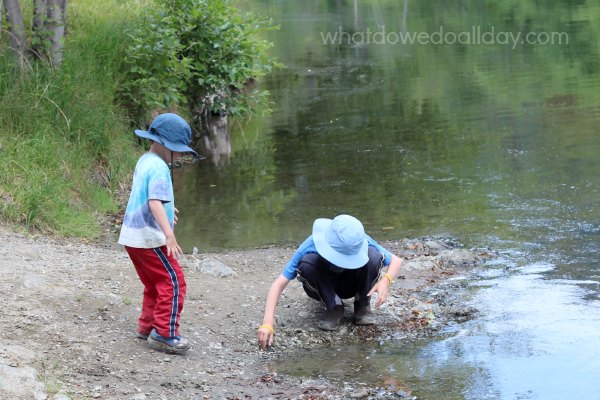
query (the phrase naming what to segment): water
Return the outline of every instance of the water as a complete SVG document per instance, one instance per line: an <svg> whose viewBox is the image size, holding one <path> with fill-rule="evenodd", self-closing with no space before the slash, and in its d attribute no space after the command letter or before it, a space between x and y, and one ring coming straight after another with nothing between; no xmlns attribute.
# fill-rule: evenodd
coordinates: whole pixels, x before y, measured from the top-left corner
<svg viewBox="0 0 600 400"><path fill-rule="evenodd" d="M188 252L194 245L202 251L282 243L297 244L309 234L313 219L345 212L357 216L376 240L438 235L453 237L470 246L488 246L500 250L504 258L476 273L464 298L483 311L478 319L452 328L442 338L405 347L361 348L350 351L322 350L325 359L349 359L336 365L353 365L357 368L337 368L340 380L381 384L387 378L424 399L600 399L600 348L599 263L600 215L597 208L600 162L600 89L600 5L578 1L542 2L440 1L253 1L246 2L247 8L272 17L282 28L268 35L275 44L273 52L286 66L260 83L272 92L273 114L235 122L218 156L178 172L175 178L177 205L181 211L178 238ZM567 32L569 44L494 45L454 44L366 44L358 39L369 30L383 32L389 32L472 32L475 26L486 32ZM314 353L307 359L296 357L278 366L282 372L337 377ZM353 43L323 44L322 32L357 34Z"/></svg>
<svg viewBox="0 0 600 400"><path fill-rule="evenodd" d="M510 274L504 272L505 260L500 260L478 272L478 278L471 282L465 301L481 310L478 318L468 322L449 326L437 337L410 343L395 343L350 345L300 352L297 356L280 360L272 367L275 371L296 376L325 377L343 384L348 382L356 386L369 385L406 391L422 399L587 399L596 400L600 398L600 385L597 377L600 370L600 303L583 300L587 293L579 284L592 285L598 290L598 281L550 280L545 274L555 268L548 264L529 264Z"/></svg>

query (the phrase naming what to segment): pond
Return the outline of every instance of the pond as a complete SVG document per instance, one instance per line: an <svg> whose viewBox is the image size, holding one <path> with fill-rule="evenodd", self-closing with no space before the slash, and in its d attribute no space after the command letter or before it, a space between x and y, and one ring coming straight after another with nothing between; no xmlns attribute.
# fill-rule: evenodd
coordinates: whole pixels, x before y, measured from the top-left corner
<svg viewBox="0 0 600 400"><path fill-rule="evenodd" d="M422 399L488 399L600 399L600 267L599 263L600 217L598 202L600 155L600 4L582 1L482 1L428 2L379 0L345 1L251 1L245 2L245 8L272 18L281 28L268 34L274 56L286 65L258 83L271 92L272 113L230 123L231 128L220 153L175 173L177 206L181 211L178 237L187 252L196 247L202 251L298 243L309 234L314 219L348 212L362 220L368 233L379 240L427 236L452 237L470 247L491 247L500 251L503 258L475 272L464 299L483 311L477 319L450 328L438 339L412 344L325 352L324 359L379 359L360 375L342 369L337 377L324 362L312 363L323 368L317 374L346 381L377 383L390 374ZM281 372L302 374L310 360L299 357L280 365Z"/></svg>

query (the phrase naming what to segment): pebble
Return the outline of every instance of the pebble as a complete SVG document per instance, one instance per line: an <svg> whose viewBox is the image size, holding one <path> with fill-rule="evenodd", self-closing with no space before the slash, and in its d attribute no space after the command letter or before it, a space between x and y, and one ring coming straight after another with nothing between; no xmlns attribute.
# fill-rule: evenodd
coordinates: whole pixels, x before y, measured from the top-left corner
<svg viewBox="0 0 600 400"><path fill-rule="evenodd" d="M369 391L365 388L362 388L362 389L355 391L349 394L349 397L355 399L359 399L367 397L369 395Z"/></svg>

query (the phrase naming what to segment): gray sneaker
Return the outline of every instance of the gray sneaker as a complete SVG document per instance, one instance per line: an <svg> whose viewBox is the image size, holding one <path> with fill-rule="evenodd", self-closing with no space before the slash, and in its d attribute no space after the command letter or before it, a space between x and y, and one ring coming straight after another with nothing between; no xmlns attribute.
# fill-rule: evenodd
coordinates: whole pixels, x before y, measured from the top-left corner
<svg viewBox="0 0 600 400"><path fill-rule="evenodd" d="M330 311L326 311L323 317L318 324L318 328L324 330L328 331L332 331L337 330L342 319L344 315L344 305L336 305L334 309Z"/></svg>
<svg viewBox="0 0 600 400"><path fill-rule="evenodd" d="M371 309L369 304L365 305L360 305L357 301L354 304L354 323L357 325L371 325L375 324L375 316Z"/></svg>
<svg viewBox="0 0 600 400"><path fill-rule="evenodd" d="M147 340L151 348L160 351L171 354L182 354L189 350L191 346L189 341L180 337L170 338L166 338L158 334L154 328L149 336Z"/></svg>

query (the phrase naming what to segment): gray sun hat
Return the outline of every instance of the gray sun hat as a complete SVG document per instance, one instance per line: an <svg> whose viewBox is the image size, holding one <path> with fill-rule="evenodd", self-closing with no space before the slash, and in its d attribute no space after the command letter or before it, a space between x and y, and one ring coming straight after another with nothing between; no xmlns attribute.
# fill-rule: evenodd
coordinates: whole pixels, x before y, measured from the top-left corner
<svg viewBox="0 0 600 400"><path fill-rule="evenodd" d="M368 243L362 223L357 219L349 215L338 215L333 220L324 218L319 218L314 221L312 234L314 243L318 253L329 262L341 268L348 269L356 269L362 267L369 261L368 254Z"/></svg>
<svg viewBox="0 0 600 400"><path fill-rule="evenodd" d="M191 140L191 129L189 125L183 118L176 114L172 113L165 113L157 116L147 130L134 130L135 134L140 137L152 140L164 146L172 151L184 153L187 152L192 153L196 158L198 153L189 147Z"/></svg>

